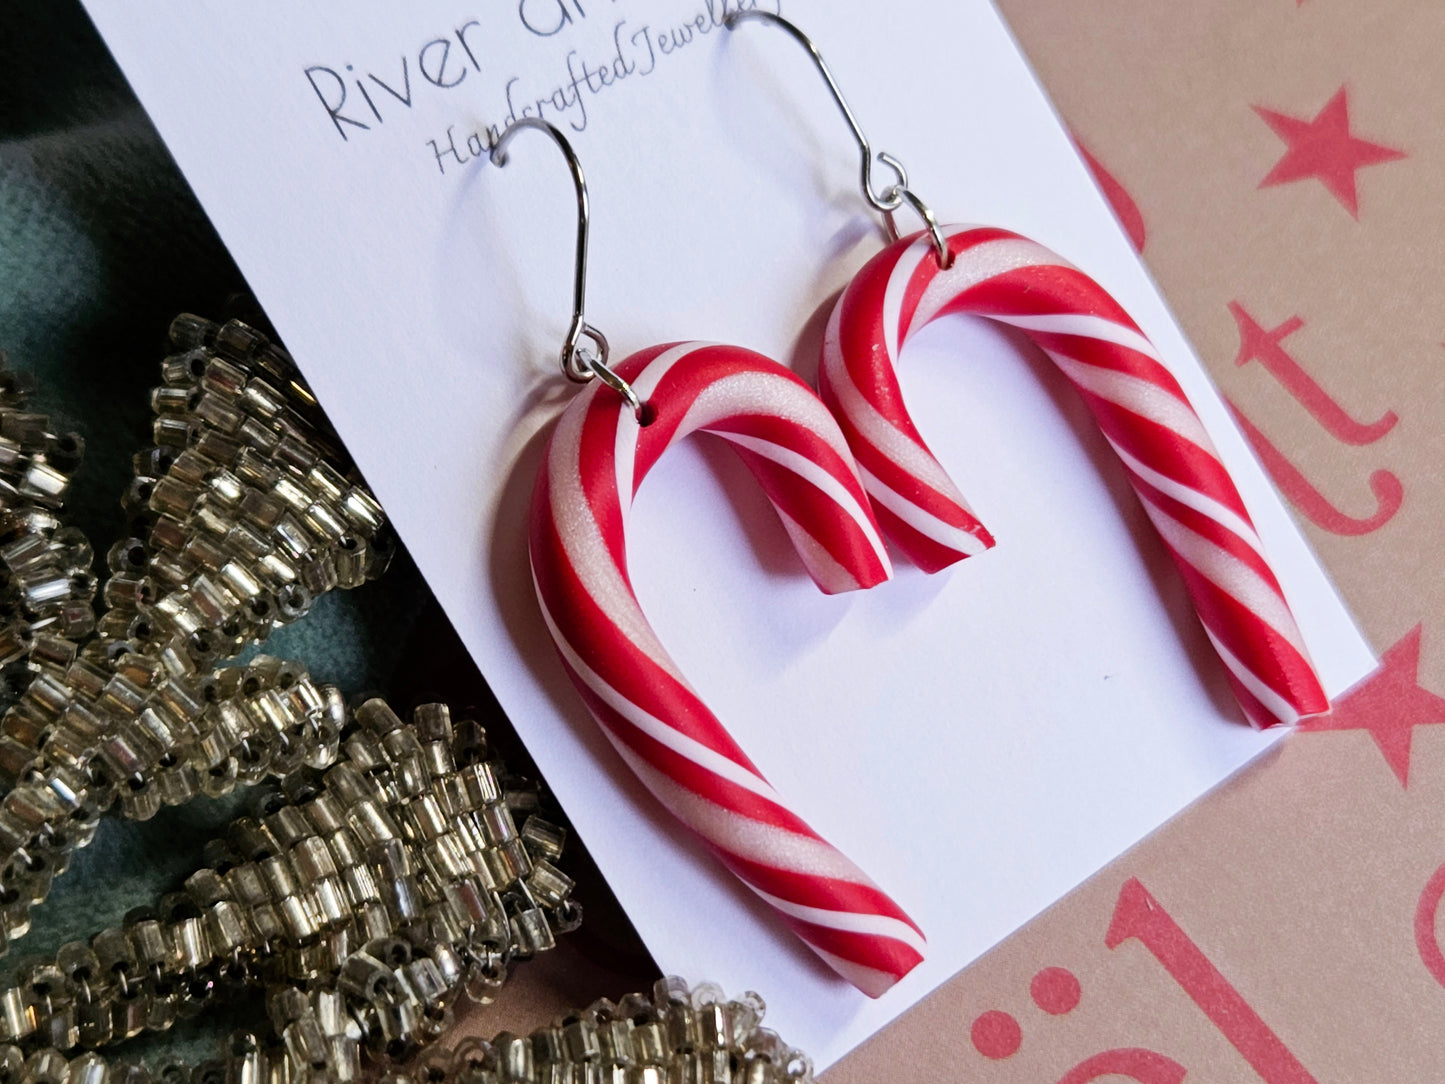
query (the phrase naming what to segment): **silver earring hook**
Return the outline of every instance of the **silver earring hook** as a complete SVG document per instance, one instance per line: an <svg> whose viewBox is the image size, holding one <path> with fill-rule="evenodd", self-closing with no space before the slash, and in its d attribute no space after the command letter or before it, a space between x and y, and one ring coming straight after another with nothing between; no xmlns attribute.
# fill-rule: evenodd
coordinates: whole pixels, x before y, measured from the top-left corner
<svg viewBox="0 0 1445 1084"><path fill-rule="evenodd" d="M730 31L746 20L762 21L783 29L807 51L826 84L835 103L851 131L861 155L860 183L863 196L870 206L884 215L891 238L896 240L898 236L894 220L895 213L906 204L920 214L929 233L940 265L946 269L951 263L952 256L932 211L909 187L906 169L897 158L886 152L875 153L820 50L810 37L792 22L780 15L760 9L732 11L724 17L724 24ZM896 180L880 190L875 189L873 175L875 159L893 171Z"/></svg>
<svg viewBox="0 0 1445 1084"><path fill-rule="evenodd" d="M644 405L629 384L608 366L609 346L606 337L585 319L585 304L590 213L587 185L580 161L567 138L551 123L535 117L516 120L501 133L490 153L490 161L499 168L508 164L507 146L522 129L534 129L549 135L561 151L572 176L576 193L577 217L572 319L560 353L561 370L572 382L585 383L596 377L623 397L640 421L644 415ZM591 352L584 345L584 340L591 345Z"/></svg>

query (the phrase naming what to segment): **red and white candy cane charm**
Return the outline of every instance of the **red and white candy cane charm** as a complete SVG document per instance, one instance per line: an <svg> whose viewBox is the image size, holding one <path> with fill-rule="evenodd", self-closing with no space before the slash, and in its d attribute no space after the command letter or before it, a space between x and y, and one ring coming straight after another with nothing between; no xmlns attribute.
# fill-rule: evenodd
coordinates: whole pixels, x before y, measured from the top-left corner
<svg viewBox="0 0 1445 1084"><path fill-rule="evenodd" d="M932 572L993 545L992 538L924 443L907 412L894 370L908 336L938 316L958 312L986 316L1022 329L1055 361L1084 397L1183 575L1202 623L1222 659L1245 715L1257 727L1291 722L1329 709L1292 614L1236 488L1181 387L1129 316L1098 284L1042 247L1007 231L972 227L941 228L927 205L910 189L906 170L894 156L874 152L815 43L780 15L756 9L729 13L727 27L755 19L783 29L807 50L853 134L861 155L861 190L869 205L884 214L896 239L894 215L906 205L918 213L927 228L913 238L895 242L863 267L839 299L826 331L819 388L848 435L882 529L917 565ZM872 174L879 163L893 172L894 182L879 189Z"/></svg>
<svg viewBox="0 0 1445 1084"><path fill-rule="evenodd" d="M1329 708L1296 624L1241 497L1179 383L1125 311L1095 282L1042 246L1001 229L957 226L942 228L948 257L941 260L929 231L891 244L861 269L839 299L826 329L819 391L839 420L858 461L881 526L899 548L926 571L938 570L991 544L990 538L918 434L903 402L895 366L906 340L929 322L951 312L985 316L1024 331L1063 372L1086 401L1186 582L1203 627L1219 653L1246 717L1258 727L1291 722Z"/></svg>
<svg viewBox="0 0 1445 1084"><path fill-rule="evenodd" d="M656 798L707 843L720 860L761 897L835 970L871 996L879 996L921 962L926 940L914 922L852 862L810 828L781 798L685 679L650 626L633 591L627 561L626 524L637 487L669 446L700 429L729 441L762 486L812 577L828 593L871 587L891 576L889 560L846 441L831 413L809 386L779 364L751 351L699 342L655 347L610 367L606 339L584 319L589 202L581 166L565 136L548 122L528 117L504 131L492 151L493 164L506 165L506 145L524 127L544 131L558 144L574 177L578 215L573 317L561 354L562 371L579 383L599 378L568 406L552 434L534 490L530 518L530 560L541 612L569 675L616 750Z"/></svg>
<svg viewBox="0 0 1445 1084"><path fill-rule="evenodd" d="M825 961L870 996L878 996L921 961L925 941L917 925L854 864L814 832L779 796L684 678L648 623L632 588L627 567L627 517L639 484L668 448L694 431L705 430L729 442L753 472L776 509L811 576L828 593L868 587L889 577L889 563L849 452L835 421L810 387L777 363L745 349L701 343L686 343L643 350L615 368L652 415L645 427L613 392L593 384L568 406L553 433L532 500L531 561L539 601L567 671L614 747L658 800L706 842L721 861L770 905Z"/></svg>

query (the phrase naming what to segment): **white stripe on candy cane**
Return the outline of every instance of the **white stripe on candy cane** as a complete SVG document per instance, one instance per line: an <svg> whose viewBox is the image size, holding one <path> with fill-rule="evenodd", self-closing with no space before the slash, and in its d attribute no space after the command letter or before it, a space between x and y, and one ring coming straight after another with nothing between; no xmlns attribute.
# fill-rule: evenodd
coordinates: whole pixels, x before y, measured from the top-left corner
<svg viewBox="0 0 1445 1084"><path fill-rule="evenodd" d="M860 467L860 473L869 496L879 505L892 513L917 532L942 546L950 547L971 556L984 552L989 546L974 534L946 522L888 487L864 468Z"/></svg>

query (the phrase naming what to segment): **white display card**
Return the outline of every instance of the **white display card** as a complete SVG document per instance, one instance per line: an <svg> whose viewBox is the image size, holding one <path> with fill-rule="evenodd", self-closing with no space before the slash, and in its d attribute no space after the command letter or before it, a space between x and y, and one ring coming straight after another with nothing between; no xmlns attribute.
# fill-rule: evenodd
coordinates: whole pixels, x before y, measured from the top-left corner
<svg viewBox="0 0 1445 1084"><path fill-rule="evenodd" d="M650 950L664 970L765 994L769 1023L825 1067L1277 739L1245 727L1181 586L1107 448L1059 375L1015 335L959 317L930 326L904 353L904 384L921 430L998 539L998 548L930 578L902 566L893 582L866 593L826 598L814 589L746 470L706 437L671 452L644 487L630 528L632 572L645 609L682 667L777 788L912 913L930 938L929 960L876 1003L839 980L664 816L601 737L559 666L533 600L525 553L525 508L545 433L573 390L555 366L570 309L574 208L570 179L554 146L524 132L505 170L486 162L486 144L509 118L542 113L573 139L592 189L590 316L621 356L659 341L702 337L751 346L813 377L826 304L884 238L858 191L858 152L805 53L779 30L752 22L730 33L719 25L728 0L313 0L87 0L90 11L180 166ZM996 12L985 0L789 0L786 13L817 39L877 148L895 153L943 220L1000 224L1036 238L1095 276L1131 310L1192 395L1247 499L1331 693L1372 668L1370 651L1254 460L1094 185Z"/></svg>

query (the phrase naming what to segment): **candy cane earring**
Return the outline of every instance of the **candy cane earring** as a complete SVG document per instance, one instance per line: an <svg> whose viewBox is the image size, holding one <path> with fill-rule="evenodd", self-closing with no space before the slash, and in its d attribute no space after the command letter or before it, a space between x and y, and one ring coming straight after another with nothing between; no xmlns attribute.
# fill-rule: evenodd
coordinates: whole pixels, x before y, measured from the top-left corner
<svg viewBox="0 0 1445 1084"><path fill-rule="evenodd" d="M821 396L834 412L852 448L881 527L902 553L930 573L993 545L993 539L927 447L905 408L894 365L907 339L931 321L950 312L986 316L1024 331L1059 367L1084 398L1181 572L1205 630L1217 650L1245 715L1257 727L1291 722L1329 709L1297 626L1237 489L1177 380L1123 308L1096 282L1040 245L1004 229L939 225L929 207L911 190L902 163L886 153L875 154L815 44L793 24L771 12L732 12L728 28L752 18L783 28L808 50L852 132L861 152L863 197L886 218L892 243L860 269L840 298L827 325L819 381ZM906 205L918 214L926 228L912 236L898 239L893 216ZM894 182L878 190L872 176L875 159L894 173Z"/></svg>
<svg viewBox="0 0 1445 1084"><path fill-rule="evenodd" d="M653 346L611 367L607 341L584 317L589 200L581 166L565 137L551 125L531 117L505 130L491 155L495 165L506 165L508 144L523 127L544 131L560 146L574 179L578 209L574 313L560 358L564 374L587 385L559 418L539 472L531 506L530 559L539 604L566 670L612 745L656 798L707 843L720 860L771 906L826 962L870 996L878 996L920 962L925 941L917 926L861 870L812 830L778 795L680 673L643 614L631 584L627 563L627 521L635 491L666 449L696 430L711 432L730 442L765 490L813 579L828 593L872 586L890 576L889 562L844 437L828 410L807 385L778 363L741 348L693 342Z"/></svg>

